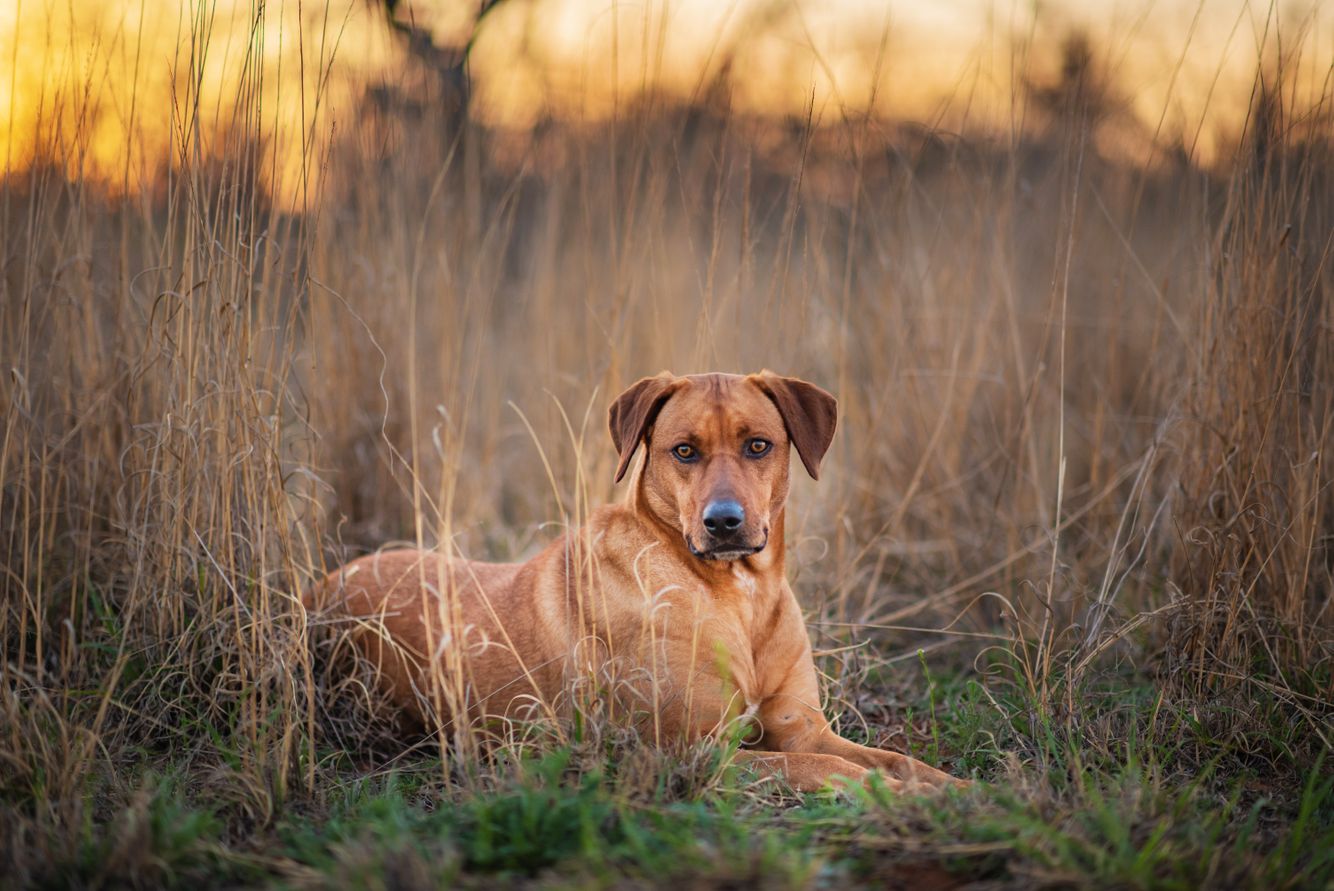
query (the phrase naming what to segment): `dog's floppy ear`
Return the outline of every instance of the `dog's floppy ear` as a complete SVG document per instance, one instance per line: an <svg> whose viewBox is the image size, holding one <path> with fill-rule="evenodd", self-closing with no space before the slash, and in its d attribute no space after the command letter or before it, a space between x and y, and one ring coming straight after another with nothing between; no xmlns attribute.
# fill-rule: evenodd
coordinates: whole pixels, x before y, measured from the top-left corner
<svg viewBox="0 0 1334 891"><path fill-rule="evenodd" d="M670 373L665 371L655 376L641 379L626 390L611 405L609 413L609 426L614 445L620 457L615 479L619 483L625 475L635 451L668 398L680 388L682 381Z"/></svg>
<svg viewBox="0 0 1334 891"><path fill-rule="evenodd" d="M837 422L837 401L831 394L815 385L799 379L779 376L766 370L750 377L774 402L782 417L789 436L810 476L818 480L819 466L832 441Z"/></svg>

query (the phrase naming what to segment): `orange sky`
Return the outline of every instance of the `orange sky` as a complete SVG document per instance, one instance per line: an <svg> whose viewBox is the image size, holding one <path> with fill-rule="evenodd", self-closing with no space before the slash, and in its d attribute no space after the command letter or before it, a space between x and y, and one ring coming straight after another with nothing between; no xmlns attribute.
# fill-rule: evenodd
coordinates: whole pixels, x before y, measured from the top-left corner
<svg viewBox="0 0 1334 891"><path fill-rule="evenodd" d="M799 113L809 101L825 121L875 108L877 114L943 124L1005 127L1015 113L1015 72L1040 80L1054 65L1050 49L1070 26L1084 26L1099 42L1110 72L1147 131L1202 132L1201 151L1207 155L1215 136L1240 122L1261 44L1277 47L1268 6L1235 0L1148 0L1102 3L963 0L638 0L508 0L478 27L472 63L476 116L496 125L523 126L545 111L568 117L603 117L645 87L687 96L725 60L731 58L734 108ZM0 130L7 170L21 170L34 154L58 145L62 164L113 185L141 182L172 143L172 107L189 112L190 82L198 83L197 107L208 132L233 124L241 86L255 88L247 108L281 148L275 177L289 190L303 168L301 136L339 119L356 87L368 78L395 77L402 71L400 50L366 0L269 0L257 22L252 0L210 0L202 13L177 0L11 0L0 7ZM1322 7L1284 6L1284 46L1302 34L1305 86L1320 94L1334 58L1334 12ZM443 38L468 34L473 5L452 0L416 0L411 13ZM208 31L204 52L190 35Z"/></svg>

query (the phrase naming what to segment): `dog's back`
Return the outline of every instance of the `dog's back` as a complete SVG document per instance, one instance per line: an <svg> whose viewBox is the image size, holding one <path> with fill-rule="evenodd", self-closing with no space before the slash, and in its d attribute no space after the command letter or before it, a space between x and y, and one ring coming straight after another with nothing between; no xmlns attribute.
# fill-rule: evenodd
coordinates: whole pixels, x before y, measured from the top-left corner
<svg viewBox="0 0 1334 891"><path fill-rule="evenodd" d="M537 599L519 594L530 587L519 580L533 569L531 564L497 564L446 558L435 552L406 549L375 553L353 561L332 573L302 598L308 610L322 614L337 631L345 632L380 674L379 682L401 708L423 720L430 711L446 719L462 708L475 713L506 714L541 697L562 669L552 642L563 638L563 616L537 616ZM477 690L491 701L484 703Z"/></svg>

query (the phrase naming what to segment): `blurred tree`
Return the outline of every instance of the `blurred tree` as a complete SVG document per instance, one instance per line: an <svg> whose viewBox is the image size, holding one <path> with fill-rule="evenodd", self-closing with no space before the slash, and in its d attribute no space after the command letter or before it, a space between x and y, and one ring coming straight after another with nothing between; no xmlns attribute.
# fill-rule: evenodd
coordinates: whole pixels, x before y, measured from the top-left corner
<svg viewBox="0 0 1334 891"><path fill-rule="evenodd" d="M469 55L483 19L507 0L481 0L476 5L476 12L462 39L442 39L429 27L418 22L413 13L413 4L407 0L369 0L372 4L381 10L392 33L398 37L412 59L434 75L440 91L440 98L459 121L466 116L470 94L467 66ZM370 91L368 98L380 105L390 104L396 98L388 88L382 85Z"/></svg>
<svg viewBox="0 0 1334 891"><path fill-rule="evenodd" d="M1060 71L1054 82L1048 83L1025 82L1026 89L1035 106L1057 131L1088 128L1090 135L1111 119L1122 116L1127 104L1116 93L1110 76L1099 67L1096 52L1091 38L1084 31L1073 31L1063 39L1060 50Z"/></svg>

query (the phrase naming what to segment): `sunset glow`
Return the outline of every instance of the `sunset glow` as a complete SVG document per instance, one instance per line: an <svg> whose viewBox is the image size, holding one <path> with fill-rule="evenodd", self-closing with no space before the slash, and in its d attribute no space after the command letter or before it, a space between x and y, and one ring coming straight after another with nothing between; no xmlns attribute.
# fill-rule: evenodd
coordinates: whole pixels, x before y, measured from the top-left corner
<svg viewBox="0 0 1334 891"><path fill-rule="evenodd" d="M1330 71L1333 17L1328 9L1287 13L1277 28L1264 7L1235 2L1200 4L1180 0L1102 5L1065 1L1036 9L1030 4L954 0L949 3L904 2L768 3L757 0L589 4L580 0L507 0L473 26L474 4L420 0L400 16L454 46L475 39L470 62L474 116L495 127L524 128L543 118L605 120L646 94L693 99L725 68L731 109L745 113L807 116L819 122L866 114L945 127L1010 131L1025 119L1021 88L1055 77L1055 48L1065 34L1080 28L1093 36L1105 74L1144 137L1176 138L1207 161L1221 137L1241 127L1258 61L1301 50L1298 87L1317 95ZM320 139L351 117L350 104L364 84L404 79L406 53L377 5L360 0L258 4L244 0L182 6L172 0L140 0L117 6L92 0L28 0L0 11L0 130L7 172L22 171L40 158L117 191L147 183L171 152L209 150L181 144L181 123L197 112L203 141L248 127L274 142L271 187L285 194L318 168Z"/></svg>

